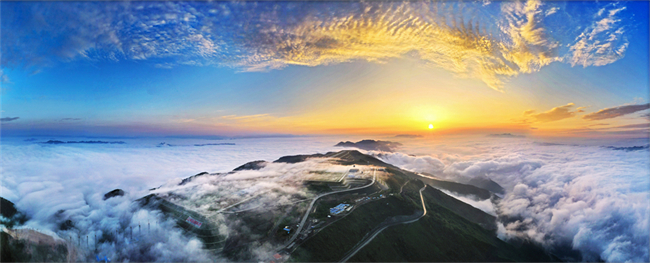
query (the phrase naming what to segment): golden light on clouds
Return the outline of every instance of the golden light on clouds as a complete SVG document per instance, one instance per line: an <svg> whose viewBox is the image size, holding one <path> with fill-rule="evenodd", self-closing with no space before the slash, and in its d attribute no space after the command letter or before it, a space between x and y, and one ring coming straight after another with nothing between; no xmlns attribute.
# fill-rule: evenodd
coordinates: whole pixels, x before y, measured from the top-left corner
<svg viewBox="0 0 650 263"><path fill-rule="evenodd" d="M642 59L647 42L635 16L640 9L623 2L589 3L530 0L504 1L426 1L347 1L229 2L211 1L181 2L84 2L80 3L38 2L10 4L15 10L3 22L4 41L0 82L11 87L6 95L17 103L16 109L33 109L34 116L7 117L3 125L29 130L32 121L57 117L56 128L94 120L107 123L145 123L217 133L225 130L291 134L348 131L384 133L396 132L438 134L472 129L535 130L565 129L583 126L593 130L590 121L605 121L613 126L635 125L650 106L644 100L625 105L630 96L647 98L647 60ZM77 91L101 92L97 97L120 110L103 111L90 101L80 100L69 105L47 89L69 86L64 95L87 96ZM71 77L84 71L70 71L70 78L52 78L52 85L32 85L22 79L44 80L58 74L45 73L52 67L69 69L86 65L96 63L102 74ZM20 99L18 90L43 89L44 99L63 103L60 117L52 112L53 104ZM82 107L90 108L80 122L62 121L79 112ZM584 70L583 67L610 65L606 68ZM108 82L103 80L109 74L119 74ZM131 63L144 65L132 72ZM140 81L152 77L150 85ZM92 81L93 89L85 88ZM144 89L149 96L141 96Z"/></svg>
<svg viewBox="0 0 650 263"><path fill-rule="evenodd" d="M585 28L569 32L549 25L556 25L557 20L549 23L549 19L562 15L558 8L546 2L531 0L498 3L499 8L490 14L444 2L378 2L353 4L344 12L325 12L313 9L320 4L304 5L309 15L290 21L273 13L259 13L245 25L251 30L237 32L238 40L224 39L225 47L239 51L229 55L229 65L248 71L270 71L292 65L313 67L327 65L333 67L316 67L337 79L344 79L347 74L355 76L350 82L338 81L333 85L322 79L293 79L297 83L304 80L310 84L304 88L317 91L285 94L290 109L301 109L297 112L266 113L275 109L261 110L249 115L231 115L222 117L217 121L240 127L282 133L302 133L373 132L377 133L408 132L450 133L475 129L519 131L531 130L532 123L541 130L571 125L572 120L582 112L574 104L544 108L538 106L531 110L530 99L521 99L527 94L517 87L509 87L517 96L493 91L503 91L508 80L519 75L534 73L555 61L584 66L611 64L624 54L627 46L618 23L619 8L607 6L604 10L582 22ZM341 63L346 72L331 70ZM527 110L527 114L522 118L521 113ZM605 33L612 37L602 38Z"/></svg>
<svg viewBox="0 0 650 263"><path fill-rule="evenodd" d="M264 30L256 37L259 44L251 43L252 54L241 56L237 65L251 71L276 69L291 65L318 66L360 60L383 63L390 59L412 56L419 58L427 65L445 69L460 77L478 79L494 90L502 91L505 81L520 74L536 72L553 62L566 62L579 60L586 57L581 65L602 65L612 63L625 53L628 44L616 37L597 41L597 48L587 49L573 46L577 36L563 36L562 40L554 38L543 22L552 12L544 11L544 3L536 0L524 2L505 2L501 4L501 13L489 18L475 19L443 3L427 2L412 2L399 4L385 3L362 4L367 8L343 15L313 16L300 23L282 28L274 26ZM595 29L589 28L584 30L601 33L617 30L618 25L613 22ZM573 53L560 52L561 46L570 46ZM602 19L616 22L616 12Z"/></svg>
<svg viewBox="0 0 650 263"><path fill-rule="evenodd" d="M363 60L382 63L388 59L402 57L411 52L415 52L417 56L431 66L440 67L455 73L460 76L480 79L493 89L501 90L503 79L523 73L529 73L551 62L556 58L548 58L549 49L556 46L541 47L545 42L541 41L543 30L530 23L524 24L520 21L513 21L509 30L513 39L512 43L503 42L493 37L477 24L459 24L455 21L450 25L438 17L419 17L412 14L417 11L405 4L400 13L390 9L373 13L366 13L327 20L311 20L293 28L285 29L292 34L271 34L274 45L255 55L242 63L250 70L282 67L287 64L313 66L357 60ZM540 46L534 50L527 45ZM536 42L529 43L530 39Z"/></svg>

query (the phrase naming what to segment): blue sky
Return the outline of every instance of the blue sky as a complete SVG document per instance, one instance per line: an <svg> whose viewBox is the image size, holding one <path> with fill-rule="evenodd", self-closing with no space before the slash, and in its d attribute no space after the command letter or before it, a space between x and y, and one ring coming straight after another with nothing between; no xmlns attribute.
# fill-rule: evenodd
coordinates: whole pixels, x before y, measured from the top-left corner
<svg viewBox="0 0 650 263"><path fill-rule="evenodd" d="M648 2L543 2L529 1L456 3L392 2L365 3L347 2L240 2L236 3L182 2L2 2L2 129L4 135L179 135L222 135L283 133L300 134L345 133L418 133L425 124L434 123L439 132L465 130L500 130L527 133L531 132L582 131L596 122L585 121L581 115L622 107L619 114L607 119L609 127L647 123L648 79ZM634 129L636 135L647 136L647 129Z"/></svg>

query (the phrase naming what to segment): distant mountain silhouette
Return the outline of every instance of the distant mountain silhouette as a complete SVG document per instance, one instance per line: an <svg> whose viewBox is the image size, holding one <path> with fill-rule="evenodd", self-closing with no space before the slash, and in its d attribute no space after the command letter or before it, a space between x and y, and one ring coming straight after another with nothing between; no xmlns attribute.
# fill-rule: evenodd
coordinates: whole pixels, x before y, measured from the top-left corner
<svg viewBox="0 0 650 263"><path fill-rule="evenodd" d="M392 152L400 146L403 145L397 142L374 140L363 140L355 143L350 141L340 142L334 146L341 147L353 147L365 150L374 150L381 151Z"/></svg>
<svg viewBox="0 0 650 263"><path fill-rule="evenodd" d="M46 142L41 142L44 144L125 144L125 142L121 141L66 141L54 140L50 140Z"/></svg>
<svg viewBox="0 0 650 263"><path fill-rule="evenodd" d="M194 144L194 146L207 146L224 145L235 145L235 143L207 143L205 144Z"/></svg>
<svg viewBox="0 0 650 263"><path fill-rule="evenodd" d="M643 146L639 146L623 147L607 146L603 147L606 148L614 150L629 151L636 151L648 149L650 148L650 145L647 145Z"/></svg>
<svg viewBox="0 0 650 263"><path fill-rule="evenodd" d="M267 164L267 162L263 160L259 160L255 161L249 162L234 169L233 171L250 170L258 170L266 166Z"/></svg>
<svg viewBox="0 0 650 263"><path fill-rule="evenodd" d="M502 133L500 134L491 134L487 135L487 137L491 137L506 138L521 138L526 136L521 135L517 135L509 133Z"/></svg>

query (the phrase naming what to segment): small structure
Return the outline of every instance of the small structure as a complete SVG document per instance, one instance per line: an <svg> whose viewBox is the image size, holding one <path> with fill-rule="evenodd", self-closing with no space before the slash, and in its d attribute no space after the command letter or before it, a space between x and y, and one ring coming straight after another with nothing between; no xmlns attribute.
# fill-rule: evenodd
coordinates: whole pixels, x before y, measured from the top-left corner
<svg viewBox="0 0 650 263"><path fill-rule="evenodd" d="M371 199L371 197L364 197L362 198L356 199L355 202L358 202L356 203L366 201Z"/></svg>
<svg viewBox="0 0 650 263"><path fill-rule="evenodd" d="M345 207L351 206L348 204L344 204L342 203L336 206L337 207L330 208L330 214L335 215L336 215L342 212L347 208Z"/></svg>
<svg viewBox="0 0 650 263"><path fill-rule="evenodd" d="M195 227L200 228L202 224L203 223L195 219L190 216L190 217L187 218L186 221L187 222L194 226Z"/></svg>
<svg viewBox="0 0 650 263"><path fill-rule="evenodd" d="M96 261L99 262L111 262L109 258L106 257L108 256L104 256L102 259L99 255L96 255Z"/></svg>

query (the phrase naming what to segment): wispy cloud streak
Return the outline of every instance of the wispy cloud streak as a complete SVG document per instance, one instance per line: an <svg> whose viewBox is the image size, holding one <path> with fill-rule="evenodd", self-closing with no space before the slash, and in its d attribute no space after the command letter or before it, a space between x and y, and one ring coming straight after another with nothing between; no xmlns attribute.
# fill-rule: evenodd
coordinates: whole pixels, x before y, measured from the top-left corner
<svg viewBox="0 0 650 263"><path fill-rule="evenodd" d="M545 112L535 114L533 110L528 110L524 112L524 116L531 117L534 121L541 122L547 122L556 121L568 118L575 116L578 111L572 111L572 108L576 105L573 103L568 103L567 105L559 106Z"/></svg>
<svg viewBox="0 0 650 263"><path fill-rule="evenodd" d="M8 122L17 120L21 117L2 117L4 118L0 118L0 121L3 122Z"/></svg>
<svg viewBox="0 0 650 263"><path fill-rule="evenodd" d="M570 48L572 53L570 60L571 65L582 65L583 67L592 66L600 66L610 64L623 57L629 44L625 37L625 28L622 23L619 13L627 8L625 7L618 7L618 3L601 8L596 15L597 20L592 22L592 24L588 27L576 38L576 42Z"/></svg>
<svg viewBox="0 0 650 263"><path fill-rule="evenodd" d="M614 118L644 110L650 109L650 103L644 103L646 104L624 105L616 107L602 109L596 112L590 113L582 117L583 119L590 120L598 120L609 119Z"/></svg>

